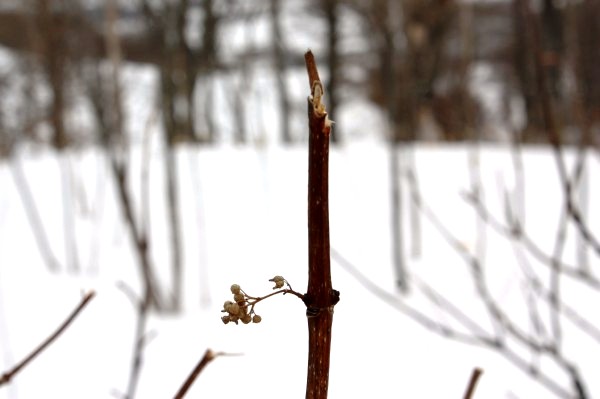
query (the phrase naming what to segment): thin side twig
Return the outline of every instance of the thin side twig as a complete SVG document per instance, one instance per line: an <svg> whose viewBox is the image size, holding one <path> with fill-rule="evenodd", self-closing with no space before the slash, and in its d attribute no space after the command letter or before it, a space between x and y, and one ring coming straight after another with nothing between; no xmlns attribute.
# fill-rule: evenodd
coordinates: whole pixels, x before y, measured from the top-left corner
<svg viewBox="0 0 600 399"><path fill-rule="evenodd" d="M210 349L207 349L206 352L179 389L177 393L175 394L174 399L181 399L185 396L189 389L202 371L208 364L217 357L222 356L239 356L239 354L232 354L221 352L214 352Z"/></svg>
<svg viewBox="0 0 600 399"><path fill-rule="evenodd" d="M95 291L89 291L82 299L80 303L77 307L59 327L59 328L18 364L11 369L0 376L0 386L9 383L13 377L25 367L59 337L69 326L95 295Z"/></svg>
<svg viewBox="0 0 600 399"><path fill-rule="evenodd" d="M472 398L478 381L480 377L483 372L483 370L477 367L477 368L473 369L467 389L464 396L464 399L470 399Z"/></svg>

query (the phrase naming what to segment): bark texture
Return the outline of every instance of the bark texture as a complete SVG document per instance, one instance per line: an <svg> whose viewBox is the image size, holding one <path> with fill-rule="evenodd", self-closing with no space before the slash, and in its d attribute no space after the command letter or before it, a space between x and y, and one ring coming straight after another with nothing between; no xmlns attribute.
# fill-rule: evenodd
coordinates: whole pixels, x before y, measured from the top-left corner
<svg viewBox="0 0 600 399"><path fill-rule="evenodd" d="M311 90L311 95L308 100L309 136L309 170L308 193L309 271L308 291L303 298L307 308L309 335L309 350L306 399L322 399L327 397L329 372L333 309L339 298L339 293L332 288L330 265L329 219L328 206L328 167L329 145L331 127L321 100L323 89L312 53L308 51L305 56Z"/></svg>

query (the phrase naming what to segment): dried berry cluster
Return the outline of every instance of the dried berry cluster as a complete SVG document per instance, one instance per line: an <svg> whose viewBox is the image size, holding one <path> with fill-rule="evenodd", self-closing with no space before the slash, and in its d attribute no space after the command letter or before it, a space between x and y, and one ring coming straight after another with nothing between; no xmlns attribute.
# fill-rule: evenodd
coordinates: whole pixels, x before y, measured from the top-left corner
<svg viewBox="0 0 600 399"><path fill-rule="evenodd" d="M292 293L297 296L301 297L301 295L293 291L285 279L281 276L276 276L268 281L275 282L274 290L281 290L262 297L253 297L244 292L238 284L231 285L230 289L233 296L233 301L229 300L224 303L222 312L227 314L221 317L224 324L231 322L237 323L240 321L245 324L254 323L261 323L262 317L255 313L254 308L257 303L271 296L281 293ZM283 289L286 284L289 289Z"/></svg>
<svg viewBox="0 0 600 399"><path fill-rule="evenodd" d="M251 322L258 323L262 320L260 316L254 313L253 307L255 302L251 302L252 297L249 297L243 292L238 284L234 284L230 286L234 301L225 301L222 312L227 313L222 319L223 323L235 322L237 325L240 320L243 324L247 324Z"/></svg>

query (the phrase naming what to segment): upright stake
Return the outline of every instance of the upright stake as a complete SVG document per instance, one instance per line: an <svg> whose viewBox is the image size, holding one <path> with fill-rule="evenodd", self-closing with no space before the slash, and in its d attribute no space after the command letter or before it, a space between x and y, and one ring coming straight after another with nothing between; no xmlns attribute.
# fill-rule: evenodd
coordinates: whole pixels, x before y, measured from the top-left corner
<svg viewBox="0 0 600 399"><path fill-rule="evenodd" d="M308 99L309 141L308 213L309 272L308 289L303 299L307 307L307 314L309 333L309 350L306 395L306 399L327 399L330 358L331 337L334 305L339 301L339 293L332 288L330 265L329 217L328 210L328 169L329 141L332 123L328 118L324 105L321 101L324 91L311 50L304 55L308 73L311 95Z"/></svg>

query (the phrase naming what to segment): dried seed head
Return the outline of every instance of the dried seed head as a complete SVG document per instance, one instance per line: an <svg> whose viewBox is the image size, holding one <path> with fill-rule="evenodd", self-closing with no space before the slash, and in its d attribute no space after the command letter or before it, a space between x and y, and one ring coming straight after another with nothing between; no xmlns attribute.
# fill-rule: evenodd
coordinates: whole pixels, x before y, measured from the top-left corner
<svg viewBox="0 0 600 399"><path fill-rule="evenodd" d="M231 285L230 289L233 294L239 294L241 290L241 288L238 284L235 284Z"/></svg>
<svg viewBox="0 0 600 399"><path fill-rule="evenodd" d="M244 315L241 319L242 323L247 324L251 322L252 321L252 317L249 315L248 314Z"/></svg>
<svg viewBox="0 0 600 399"><path fill-rule="evenodd" d="M227 309L230 315L238 315L240 311L240 307L237 303L233 303L229 305L228 309Z"/></svg>
<svg viewBox="0 0 600 399"><path fill-rule="evenodd" d="M229 307L234 303L231 301L225 301L223 307L224 311L229 312Z"/></svg>
<svg viewBox="0 0 600 399"><path fill-rule="evenodd" d="M240 303L245 301L245 297L242 293L238 293L234 295L234 301Z"/></svg>
<svg viewBox="0 0 600 399"><path fill-rule="evenodd" d="M261 316L257 315L254 315L252 319L253 322L256 323L260 323L262 319Z"/></svg>
<svg viewBox="0 0 600 399"><path fill-rule="evenodd" d="M278 289L283 287L285 282L285 279L281 276L275 276L275 277L269 280L270 281L275 283L275 286L272 288L274 289Z"/></svg>
<svg viewBox="0 0 600 399"><path fill-rule="evenodd" d="M222 320L224 324L228 324L230 321L230 316L224 316L220 319Z"/></svg>

